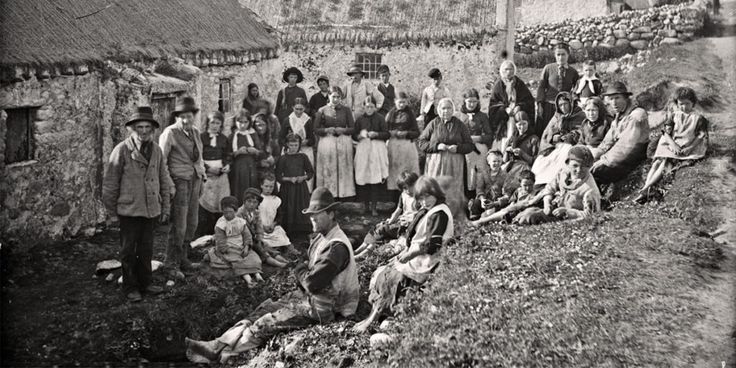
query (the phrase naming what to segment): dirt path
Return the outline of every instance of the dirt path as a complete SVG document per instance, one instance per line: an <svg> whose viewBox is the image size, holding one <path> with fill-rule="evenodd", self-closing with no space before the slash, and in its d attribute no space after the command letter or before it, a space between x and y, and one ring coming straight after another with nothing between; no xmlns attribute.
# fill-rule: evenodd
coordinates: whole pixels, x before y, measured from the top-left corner
<svg viewBox="0 0 736 368"><path fill-rule="evenodd" d="M716 367L721 366L736 367L736 345L734 341L736 329L736 209L733 204L736 197L736 171L734 167L736 157L729 155L712 159L712 169L719 179L712 183L724 196L725 200L721 202L720 216L722 223L713 234L715 240L722 244L726 258L720 270L713 272L709 289L703 290L696 295L705 305L709 305L711 311L697 327L704 338L702 342L706 348L703 352L703 358L698 360L695 365L699 367ZM710 115L715 124L714 135L726 139L726 144L732 151L736 136L736 110L732 96L736 96L736 36L706 38L712 45L713 53L720 58L725 77L722 81L722 93L728 100L725 111ZM725 28L730 30L736 23L736 1L726 1L722 13Z"/></svg>

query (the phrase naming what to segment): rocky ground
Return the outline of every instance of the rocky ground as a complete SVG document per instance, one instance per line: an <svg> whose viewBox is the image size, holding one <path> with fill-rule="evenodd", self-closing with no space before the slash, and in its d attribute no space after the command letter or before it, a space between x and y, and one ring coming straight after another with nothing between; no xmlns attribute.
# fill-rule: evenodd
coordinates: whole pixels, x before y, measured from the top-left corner
<svg viewBox="0 0 736 368"><path fill-rule="evenodd" d="M684 45L662 48L645 57L633 56L603 78L626 80L632 90L650 92L639 97L657 111L666 106L662 97L679 84L692 85L703 100L701 106L712 124L712 151L710 157L694 167L683 169L667 184L663 202L639 206L620 201L613 210L581 225L551 224L530 228L493 226L463 234L456 246L449 247L445 263L422 293L410 292L399 310L399 318L384 329L395 337L395 343L383 349L371 349L368 334L354 334L349 328L368 313L367 288L371 271L386 258L375 254L361 264L360 275L363 297L356 318L274 337L265 348L244 355L223 366L267 367L490 366L736 366L734 339L736 260L736 215L734 208L736 174L735 47L734 27L736 2L728 1L723 11L731 22L708 37ZM238 282L220 282L198 274L167 288L167 292L138 304L127 304L117 284L94 272L98 261L115 258L119 245L115 229L94 236L51 245L39 244L20 252L5 246L0 249L2 273L2 366L115 366L148 362L152 365L184 366L183 337L210 339L242 317L259 302L291 290L295 281L287 270L266 269L266 283L251 291ZM356 240L378 219L361 215L350 205L339 218ZM154 259L163 259L166 226L158 229ZM522 70L525 80L537 78L540 70ZM641 177L634 175L624 194L640 184ZM307 239L297 239L295 249L303 255ZM164 284L168 279L156 274L156 283ZM387 216L390 209L384 207L381 216Z"/></svg>

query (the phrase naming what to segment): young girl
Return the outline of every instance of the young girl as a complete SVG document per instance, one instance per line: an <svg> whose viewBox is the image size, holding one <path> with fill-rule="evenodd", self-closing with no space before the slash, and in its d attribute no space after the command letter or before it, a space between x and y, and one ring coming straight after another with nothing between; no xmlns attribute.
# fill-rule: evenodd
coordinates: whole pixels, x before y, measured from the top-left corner
<svg viewBox="0 0 736 368"><path fill-rule="evenodd" d="M273 114L273 109L270 101L262 99L257 102L256 114L260 113L265 116L269 131L272 139L278 140L280 136L280 132L281 126L280 122L277 116Z"/></svg>
<svg viewBox="0 0 736 368"><path fill-rule="evenodd" d="M248 288L254 287L257 281L263 281L261 274L261 260L253 249L253 239L245 220L235 215L239 203L235 197L229 196L221 200L223 215L217 222L215 226L215 247L210 249L203 259L208 262L214 273L219 278L232 274L242 277Z"/></svg>
<svg viewBox="0 0 736 368"><path fill-rule="evenodd" d="M261 176L266 173L272 173L275 167L276 162L281 153L281 149L278 143L278 139L272 138L269 128L266 115L259 113L253 116L254 128L262 145L263 149L261 156L259 158L259 173Z"/></svg>
<svg viewBox="0 0 736 368"><path fill-rule="evenodd" d="M654 161L648 175L645 183L635 201L642 204L650 198L649 190L661 179L665 172L673 172L676 168L675 163L679 166L690 164L705 156L708 144L708 125L707 120L693 109L697 102L697 98L694 89L687 87L680 87L675 90L673 100L676 104L678 109L671 118L672 123L666 125L653 157Z"/></svg>
<svg viewBox="0 0 736 368"><path fill-rule="evenodd" d="M254 188L258 186L257 165L257 161L262 153L262 144L251 124L250 114L245 109L241 109L233 118L232 130L229 145L232 149L232 154L233 158L229 174L230 188L230 193L234 195L241 203L243 199L242 194L248 188Z"/></svg>
<svg viewBox="0 0 736 368"><path fill-rule="evenodd" d="M266 173L261 181L261 189L263 199L259 206L259 210L264 231L263 240L265 246L272 248L277 248L287 246L291 243L284 229L279 225L282 215L280 208L282 201L279 197L273 194L275 188L276 178L272 173Z"/></svg>
<svg viewBox="0 0 736 368"><path fill-rule="evenodd" d="M276 166L275 175L281 186L279 191L279 195L282 205L282 225L288 233L292 234L298 232L307 233L311 232L312 227L309 218L300 211L309 205L310 194L307 183L314 175L314 173L311 163L305 154L300 152L301 136L294 134L290 134L285 137L286 145L286 152L279 160Z"/></svg>
<svg viewBox="0 0 736 368"><path fill-rule="evenodd" d="M286 137L290 134L298 135L301 139L301 147L299 151L307 156L313 168L314 166L314 142L315 144L314 130L311 118L305 112L306 107L304 98L296 98L294 102L293 111L288 117L288 119L282 123L281 136L280 142L285 148L286 144ZM310 178L307 183L310 193L313 187L313 179Z"/></svg>
<svg viewBox="0 0 736 368"><path fill-rule="evenodd" d="M264 247L264 230L259 209L258 208L260 203L263 199L258 188L247 188L243 195L244 199L243 204L237 211L236 215L241 218L245 219L248 228L252 237L253 250L261 257L262 262L276 267L285 267L288 262L278 254L278 251Z"/></svg>
<svg viewBox="0 0 736 368"><path fill-rule="evenodd" d="M402 91L397 94L395 102L395 107L390 110L386 117L386 121L390 136L387 146L387 150L389 165L389 175L386 181L388 190L392 191L401 190L398 185L397 180L402 173L406 171L419 174L419 159L416 144L412 141L419 137L419 130L415 116L408 104L408 94Z"/></svg>
<svg viewBox="0 0 736 368"><path fill-rule="evenodd" d="M557 219L581 219L589 217L594 213L600 211L600 204L601 196L597 185L590 171L592 165L594 161L592 154L586 146L574 146L569 150L565 168L559 171L553 180L547 184L543 190L527 204L532 205L543 199L543 209L531 207L521 212L513 221L522 224L533 224L551 221Z"/></svg>
<svg viewBox="0 0 736 368"><path fill-rule="evenodd" d="M365 212L371 211L373 216L377 216L376 205L380 187L387 177L389 169L386 142L390 135L385 120L380 114L376 114L377 108L375 99L369 95L364 101L364 114L357 119L355 130L354 139L358 141L354 161L356 184L364 187Z"/></svg>
<svg viewBox="0 0 736 368"><path fill-rule="evenodd" d="M414 186L419 177L415 172L403 171L398 179L397 184L402 191L397 207L389 219L378 224L366 235L362 244L355 252L355 256L356 260L364 258L376 245L389 240L397 239L405 233L407 227L413 220L418 208L418 204L415 199L414 194Z"/></svg>
<svg viewBox="0 0 736 368"><path fill-rule="evenodd" d="M290 67L284 71L282 78L283 82L287 83L286 87L279 91L276 100L276 114L279 122L284 122L293 110L293 107L297 98L302 98L305 102L307 99L306 92L301 88L296 85L302 82L304 78L302 73L297 67Z"/></svg>
<svg viewBox="0 0 736 368"><path fill-rule="evenodd" d="M352 111L347 107L342 105L343 92L338 86L330 86L329 103L320 109L315 116L314 126L315 130L315 135L319 137L315 162L318 174L316 178L316 186L325 187L337 198L342 198L355 196L355 184L353 160L353 144L352 135L354 131L354 119Z"/></svg>
<svg viewBox="0 0 736 368"><path fill-rule="evenodd" d="M215 224L222 215L220 204L222 198L230 195L229 181L227 174L230 169L231 148L228 144L228 138L221 132L225 116L220 112L213 112L208 114L205 123L205 131L200 134L203 145L202 152L207 179L202 186L202 193L199 199L199 220L195 237L212 234Z"/></svg>
<svg viewBox="0 0 736 368"><path fill-rule="evenodd" d="M495 201L502 196L502 191L506 181L506 171L502 169L502 155L500 151L493 150L488 152L486 159L488 166L482 168L476 178L475 189L477 194L475 199L471 200L469 204L470 212L470 220L477 220L483 212L491 208L491 203Z"/></svg>
<svg viewBox="0 0 736 368"><path fill-rule="evenodd" d="M596 66L594 60L586 60L583 64L582 68L583 74L577 82L573 90L574 95L579 101L581 108L582 108L587 100L592 97L598 97L601 95L603 88L602 82L598 78L596 74Z"/></svg>

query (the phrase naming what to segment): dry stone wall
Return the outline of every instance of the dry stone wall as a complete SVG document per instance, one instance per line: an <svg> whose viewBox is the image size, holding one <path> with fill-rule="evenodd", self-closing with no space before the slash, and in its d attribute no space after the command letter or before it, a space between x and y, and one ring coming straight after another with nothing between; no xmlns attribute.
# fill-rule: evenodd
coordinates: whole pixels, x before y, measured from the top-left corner
<svg viewBox="0 0 736 368"><path fill-rule="evenodd" d="M517 31L515 49L516 53L515 60L519 66L532 67L540 67L555 60L550 50L558 43L565 42L570 45L575 60L580 61L585 59L602 60L609 59L640 50L649 49L665 44L677 44L693 39L703 27L707 14L705 6L701 4L670 5L638 11L628 11L618 14L523 27Z"/></svg>

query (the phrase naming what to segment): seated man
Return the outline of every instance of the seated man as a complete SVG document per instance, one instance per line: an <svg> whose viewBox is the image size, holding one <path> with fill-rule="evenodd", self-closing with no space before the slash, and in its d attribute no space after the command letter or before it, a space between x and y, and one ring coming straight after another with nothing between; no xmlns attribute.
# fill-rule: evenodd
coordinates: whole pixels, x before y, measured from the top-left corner
<svg viewBox="0 0 736 368"><path fill-rule="evenodd" d="M327 188L316 188L311 196L309 207L301 212L310 216L314 231L319 234L312 240L308 253L308 263L299 264L294 270L299 289L284 296L274 303L269 299L259 305L247 318L240 321L218 338L210 341L198 341L185 338L187 359L196 363L209 363L217 360L224 361L245 351L259 347L276 334L306 327L314 324L332 321L337 313L345 317L353 315L357 309L359 297L359 286L357 270L350 241L341 229L336 220L335 206L339 205Z"/></svg>
<svg viewBox="0 0 736 368"><path fill-rule="evenodd" d="M599 186L614 183L624 178L638 165L646 158L646 152L650 133L646 111L635 105L631 98L632 93L628 92L624 82L615 82L603 94L615 112L615 117L605 137L598 147L598 151L603 153L590 169L596 182ZM615 198L606 198L610 200Z"/></svg>

